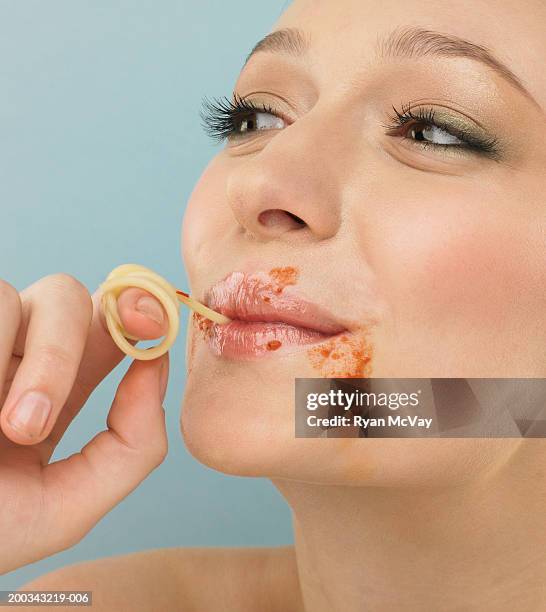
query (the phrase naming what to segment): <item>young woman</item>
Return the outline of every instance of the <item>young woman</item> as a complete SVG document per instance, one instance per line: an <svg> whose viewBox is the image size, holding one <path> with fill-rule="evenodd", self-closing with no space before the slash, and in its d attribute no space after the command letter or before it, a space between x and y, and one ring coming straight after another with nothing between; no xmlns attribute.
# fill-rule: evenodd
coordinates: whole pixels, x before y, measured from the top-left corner
<svg viewBox="0 0 546 612"><path fill-rule="evenodd" d="M546 6L540 0L495 2L295 0L245 63L231 98L204 105L209 132L227 143L206 169L188 204L181 236L193 296L240 321L236 334L194 318L188 334L188 377L181 422L183 437L195 458L228 474L270 477L293 509L296 546L273 549L159 550L68 567L33 581L27 589L90 589L96 610L290 610L321 611L537 610L546 608L546 447L541 439L302 439L294 437L294 377L546 377L546 169ZM167 451L162 399L167 382L167 358L133 363L116 394L106 430L70 459L46 465L56 444L95 386L123 357L106 332L95 296L70 276L45 277L18 295L7 283L2 284L0 372L5 381L1 422L1 566L5 572L71 546L160 463ZM165 332L165 315L157 302L140 290L128 289L118 304L126 329L139 338L154 338Z"/></svg>

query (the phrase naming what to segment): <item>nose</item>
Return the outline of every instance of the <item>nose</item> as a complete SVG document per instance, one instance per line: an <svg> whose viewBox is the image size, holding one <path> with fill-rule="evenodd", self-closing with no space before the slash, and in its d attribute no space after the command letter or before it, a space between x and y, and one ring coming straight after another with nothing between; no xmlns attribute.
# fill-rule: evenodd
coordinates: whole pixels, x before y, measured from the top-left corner
<svg viewBox="0 0 546 612"><path fill-rule="evenodd" d="M340 177L336 173L337 165L343 161L336 154L337 147L330 147L328 134L324 130L326 117L320 118L313 110L299 120L271 135L250 136L250 138L268 138L260 152L250 154L247 160L242 158L235 161L227 183L227 197L236 221L249 236L260 241L268 241L274 239L296 241L321 241L332 237L338 232L341 216L341 200Z"/></svg>

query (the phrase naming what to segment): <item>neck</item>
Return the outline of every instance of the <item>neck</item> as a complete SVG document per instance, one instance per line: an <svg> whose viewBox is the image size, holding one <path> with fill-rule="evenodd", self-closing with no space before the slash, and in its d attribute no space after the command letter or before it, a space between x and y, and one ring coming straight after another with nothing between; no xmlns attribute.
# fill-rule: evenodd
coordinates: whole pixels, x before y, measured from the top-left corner
<svg viewBox="0 0 546 612"><path fill-rule="evenodd" d="M474 481L453 487L353 487L317 485L278 479L274 482L293 509L296 557L305 611L354 612L393 610L511 610L537 610L543 602L541 590L546 581L545 461L543 440L524 440L517 458L495 473Z"/></svg>

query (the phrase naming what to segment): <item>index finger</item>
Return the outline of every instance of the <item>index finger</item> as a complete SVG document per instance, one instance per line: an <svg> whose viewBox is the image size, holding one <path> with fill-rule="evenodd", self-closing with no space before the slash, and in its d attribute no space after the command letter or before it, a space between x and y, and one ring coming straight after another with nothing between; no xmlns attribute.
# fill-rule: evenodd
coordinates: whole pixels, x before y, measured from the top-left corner
<svg viewBox="0 0 546 612"><path fill-rule="evenodd" d="M109 333L101 306L101 292L98 288L91 297L93 308L92 318L87 339L73 389L48 438L51 442L52 450L95 388L126 356L115 343ZM128 288L121 293L118 299L118 312L124 328L131 334L144 340L158 338L167 333L168 327L167 318L158 300L145 290L134 288ZM149 316L150 299L153 305L158 307ZM158 322L158 309L163 320ZM145 309L141 302L145 299ZM137 341L129 340L132 345Z"/></svg>

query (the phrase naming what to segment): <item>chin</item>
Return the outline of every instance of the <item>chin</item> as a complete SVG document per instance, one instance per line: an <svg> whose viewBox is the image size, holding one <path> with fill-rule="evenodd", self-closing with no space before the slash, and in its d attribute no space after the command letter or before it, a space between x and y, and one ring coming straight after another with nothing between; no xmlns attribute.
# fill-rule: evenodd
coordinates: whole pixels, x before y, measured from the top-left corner
<svg viewBox="0 0 546 612"><path fill-rule="evenodd" d="M204 355L196 358L187 379L180 421L182 434L189 451L197 460L214 469L226 473L243 476L269 476L283 470L286 465L286 448L294 443L294 421L292 413L293 378L285 373L281 375L278 368L265 368L260 364L229 362Z"/></svg>
<svg viewBox="0 0 546 612"><path fill-rule="evenodd" d="M348 438L308 439L295 437L293 406L294 391L293 372L298 371L296 361L291 369L274 362L266 368L263 363L241 363L212 358L204 353L195 360L187 381L181 418L182 435L189 451L198 461L215 470L232 475L290 480L323 485L393 487L442 487L457 486L486 477L508 461L522 440L516 439L440 438L434 439L384 438Z"/></svg>

